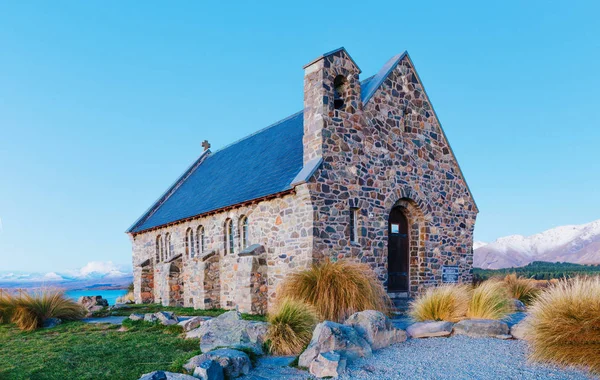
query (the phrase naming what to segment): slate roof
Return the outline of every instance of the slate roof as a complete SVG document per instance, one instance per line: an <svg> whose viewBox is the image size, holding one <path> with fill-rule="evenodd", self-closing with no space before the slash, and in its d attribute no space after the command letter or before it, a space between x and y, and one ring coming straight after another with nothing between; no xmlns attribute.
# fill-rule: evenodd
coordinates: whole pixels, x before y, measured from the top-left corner
<svg viewBox="0 0 600 380"><path fill-rule="evenodd" d="M219 209L290 190L299 182L298 176L310 176L320 162L314 162L315 168L303 168L303 112L301 111L213 153L203 154L126 232L136 233ZM361 90L363 104L369 100L395 66L406 54L406 52L390 59L377 74L362 81Z"/></svg>

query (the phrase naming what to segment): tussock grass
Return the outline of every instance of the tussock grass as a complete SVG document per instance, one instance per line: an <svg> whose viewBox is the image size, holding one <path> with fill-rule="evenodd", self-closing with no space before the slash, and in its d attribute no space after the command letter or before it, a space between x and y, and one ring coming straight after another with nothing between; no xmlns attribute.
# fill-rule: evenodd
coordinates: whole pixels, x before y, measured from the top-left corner
<svg viewBox="0 0 600 380"><path fill-rule="evenodd" d="M292 299L304 302L313 307L321 319L343 322L349 315L359 311L369 310L377 310L388 314L391 308L391 301L382 285L370 267L366 264L358 263L342 260L335 262L327 260L313 265L308 269L290 275L283 281L279 297Z"/></svg>
<svg viewBox="0 0 600 380"><path fill-rule="evenodd" d="M503 318L512 311L512 305L507 291L504 284L500 281L488 280L474 288L467 312L466 316L469 318L492 319L501 319Z"/></svg>
<svg viewBox="0 0 600 380"><path fill-rule="evenodd" d="M305 346L310 342L314 328L318 320L316 313L310 306L300 301L289 299L284 299L268 316L269 327L267 338L270 343L269 349L271 353L278 355L299 355Z"/></svg>
<svg viewBox="0 0 600 380"><path fill-rule="evenodd" d="M11 321L14 310L15 303L14 302L14 297L7 293L1 293L0 298L0 324L8 323Z"/></svg>
<svg viewBox="0 0 600 380"><path fill-rule="evenodd" d="M564 280L542 292L535 300L529 310L529 330L526 337L531 349L530 358L537 361L554 363L567 366L581 366L589 369L596 374L600 374L600 277L579 277L569 280Z"/></svg>
<svg viewBox="0 0 600 380"><path fill-rule="evenodd" d="M13 297L13 311L11 321L17 325L22 331L32 331L42 326L43 322L50 318L59 318L65 320L75 320L83 318L86 314L86 310L74 301L66 297L62 291L44 289L33 293L24 293L17 297Z"/></svg>
<svg viewBox="0 0 600 380"><path fill-rule="evenodd" d="M429 320L457 322L465 318L471 297L471 288L467 285L446 285L442 286L429 288L424 293L419 296L410 304L409 314L415 321L424 321Z"/></svg>
<svg viewBox="0 0 600 380"><path fill-rule="evenodd" d="M540 288L536 285L536 281L531 279L516 276L516 272L505 276L503 280L510 297L521 301L526 305L530 305L531 303L540 292Z"/></svg>

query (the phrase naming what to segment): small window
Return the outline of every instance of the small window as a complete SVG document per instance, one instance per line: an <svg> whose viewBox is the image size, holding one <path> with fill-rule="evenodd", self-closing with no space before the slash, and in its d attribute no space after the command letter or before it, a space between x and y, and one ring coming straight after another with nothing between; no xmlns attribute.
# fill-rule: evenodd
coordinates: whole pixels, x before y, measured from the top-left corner
<svg viewBox="0 0 600 380"><path fill-rule="evenodd" d="M233 224L231 219L227 219L225 223L225 253L227 254L234 253L234 235Z"/></svg>
<svg viewBox="0 0 600 380"><path fill-rule="evenodd" d="M358 221L359 209L357 208L351 208L350 211L350 241L354 243L358 243Z"/></svg>
<svg viewBox="0 0 600 380"><path fill-rule="evenodd" d="M399 234L400 227L399 224L396 224L392 223L391 226L391 233L394 234Z"/></svg>
<svg viewBox="0 0 600 380"><path fill-rule="evenodd" d="M196 256L195 255L195 250L194 237L193 232L191 228L186 229L185 244L185 252L188 258Z"/></svg>
<svg viewBox="0 0 600 380"><path fill-rule="evenodd" d="M164 241L162 237L160 237L160 260L161 262L165 260L164 251Z"/></svg>
<svg viewBox="0 0 600 380"><path fill-rule="evenodd" d="M201 256L204 252L205 246L205 236L204 227L200 225L197 229L196 244L197 242L197 251Z"/></svg>
<svg viewBox="0 0 600 380"><path fill-rule="evenodd" d="M156 239L155 255L155 259L157 263L161 261L161 242L161 237L159 234Z"/></svg>
<svg viewBox="0 0 600 380"><path fill-rule="evenodd" d="M240 232L241 248L244 249L249 245L248 240L248 229L249 231L248 219L246 216L242 216L240 220Z"/></svg>
<svg viewBox="0 0 600 380"><path fill-rule="evenodd" d="M342 75L337 75L334 80L334 108L339 110L343 108L344 104L344 97L346 96L347 82L346 78Z"/></svg>
<svg viewBox="0 0 600 380"><path fill-rule="evenodd" d="M165 259L167 259L168 260L171 256L172 252L171 251L171 237L170 233L167 233L165 236Z"/></svg>

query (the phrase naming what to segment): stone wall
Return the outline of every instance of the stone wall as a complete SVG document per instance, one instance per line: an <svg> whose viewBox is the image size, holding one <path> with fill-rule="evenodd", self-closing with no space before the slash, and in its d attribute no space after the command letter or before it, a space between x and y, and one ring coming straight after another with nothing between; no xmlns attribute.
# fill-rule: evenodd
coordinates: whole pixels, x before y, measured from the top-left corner
<svg viewBox="0 0 600 380"><path fill-rule="evenodd" d="M265 254L261 259L268 265L268 274L261 277L268 280L266 296L267 300L255 297L257 305L250 308L265 309L264 302L270 304L275 297L277 286L288 272L307 267L312 261L312 226L313 212L307 185L300 185L295 188L295 192L273 199L202 217L189 221L140 233L132 237L133 245L133 262L135 283L140 285L142 269L140 264L149 259L154 262L154 301L168 305L173 294L169 292L169 263L156 263L156 239L169 233L172 247L171 257L182 254L183 305L198 308L210 308L214 307L231 308L236 307L236 293L239 283L244 283L238 273L240 266L238 255L241 251L239 221L242 216L247 216L249 223L249 233L248 244L258 244L265 247ZM200 225L204 227L205 235L204 252L194 252L196 257L186 254L185 233L189 227L195 232ZM226 254L224 248L224 226L226 219L233 219L236 245L233 253ZM256 274L263 270L254 264L255 273L243 266L242 271L250 277L247 282L260 283ZM138 303L142 302L140 287L136 284L135 298ZM217 255L205 261L201 259L212 252Z"/></svg>
<svg viewBox="0 0 600 380"><path fill-rule="evenodd" d="M404 58L365 106L360 103L360 89L357 85L357 69L343 50L306 68L305 83L305 105L319 102L311 97L330 98L333 93L328 82L320 93L314 89L323 81L322 77L333 79L341 73L346 75L352 88L350 102L352 106L337 110L330 101L321 116L313 115L315 108L307 108L308 120L323 119L322 144L323 164L309 185L316 212L314 238L314 254L316 259L327 257L356 259L370 264L384 283L387 279L387 220L393 206L403 206L410 223L410 292L415 293L427 285L441 283L441 265L458 265L461 271L461 281L470 282L472 277L472 236L477 210L456 162L431 106L408 58ZM359 208L357 243L350 242L350 207Z"/></svg>

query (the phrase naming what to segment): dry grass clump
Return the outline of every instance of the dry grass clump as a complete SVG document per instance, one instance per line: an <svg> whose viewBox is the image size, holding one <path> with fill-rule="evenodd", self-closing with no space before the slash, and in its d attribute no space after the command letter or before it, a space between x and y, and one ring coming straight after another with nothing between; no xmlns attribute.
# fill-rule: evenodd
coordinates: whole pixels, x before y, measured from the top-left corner
<svg viewBox="0 0 600 380"><path fill-rule="evenodd" d="M429 288L412 302L411 301L409 314L415 321L424 321L428 320L458 322L465 317L471 297L471 290L469 286L465 285L445 285L443 286Z"/></svg>
<svg viewBox="0 0 600 380"><path fill-rule="evenodd" d="M284 299L268 317L269 327L267 335L267 339L270 343L269 349L271 353L278 355L299 355L305 346L310 342L314 328L318 321L316 313L309 305L299 301L288 299Z"/></svg>
<svg viewBox="0 0 600 380"><path fill-rule="evenodd" d="M466 315L468 318L491 319L502 319L513 310L510 299L504 284L498 281L488 280L475 287L473 291Z"/></svg>
<svg viewBox="0 0 600 380"><path fill-rule="evenodd" d="M11 321L14 310L14 298L9 294L3 292L0 296L0 324L8 323Z"/></svg>
<svg viewBox="0 0 600 380"><path fill-rule="evenodd" d="M530 314L529 318L530 322L529 333L526 338L531 348L531 359L543 362L551 362L568 366L572 365L586 367L596 374L600 374L600 277L579 277L569 280L564 280L542 292L535 300L529 310Z"/></svg>
<svg viewBox="0 0 600 380"><path fill-rule="evenodd" d="M510 297L516 299L517 299L527 305L531 304L531 303L540 292L535 280L530 279L521 277L517 277L516 273L512 273L505 276L503 280Z"/></svg>
<svg viewBox="0 0 600 380"><path fill-rule="evenodd" d="M30 293L25 293L13 298L13 314L11 320L14 323L22 330L27 331L32 331L42 326L44 321L50 318L58 318L66 320L74 320L83 318L86 314L86 310L74 301L64 296L64 292L53 290L41 290L41 291Z"/></svg>
<svg viewBox="0 0 600 380"><path fill-rule="evenodd" d="M348 316L358 311L371 310L377 310L388 314L391 308L391 301L379 280L368 265L342 260L335 262L327 260L320 263L314 264L308 269L288 276L282 285L280 296L304 302L313 307L320 318L340 322L344 321Z"/></svg>

